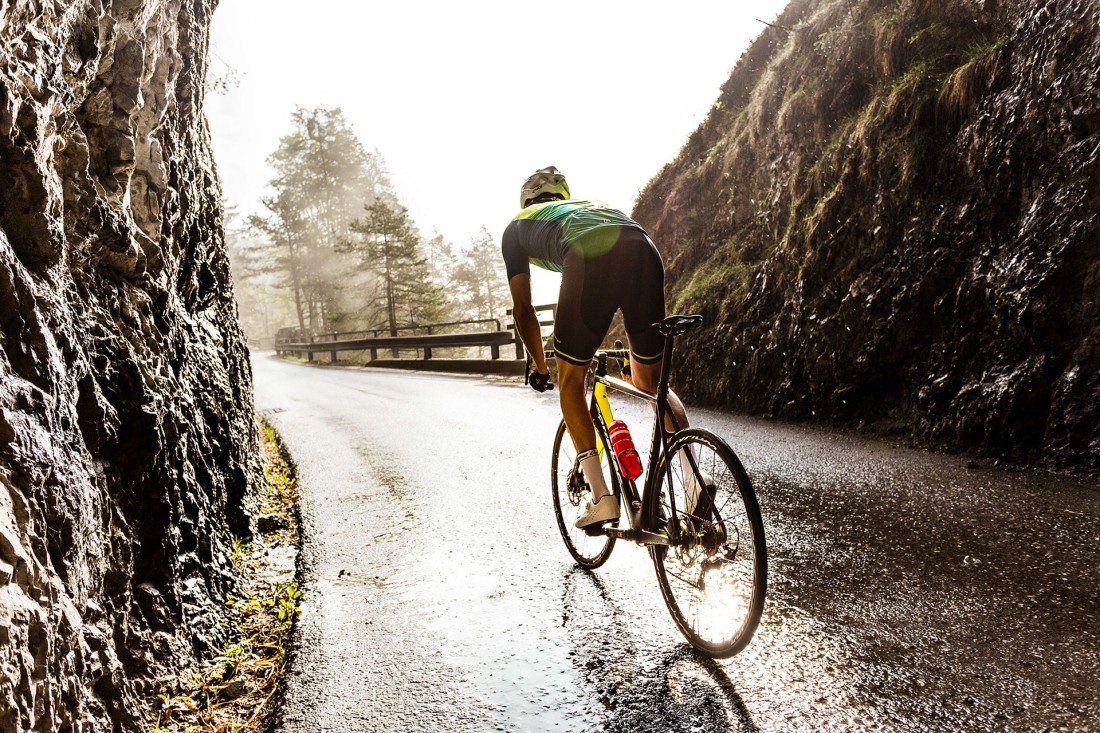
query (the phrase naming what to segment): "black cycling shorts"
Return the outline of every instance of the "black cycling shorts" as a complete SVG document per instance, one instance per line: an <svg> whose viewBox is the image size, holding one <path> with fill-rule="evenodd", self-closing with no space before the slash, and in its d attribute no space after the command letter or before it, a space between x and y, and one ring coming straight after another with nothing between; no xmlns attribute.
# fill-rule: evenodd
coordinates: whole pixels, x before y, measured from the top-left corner
<svg viewBox="0 0 1100 733"><path fill-rule="evenodd" d="M644 231L625 226L614 246L606 254L589 258L572 249L565 255L555 323L554 346L557 357L573 364L582 365L589 363L609 330L615 312L621 309L633 357L638 363L651 364L659 362L663 357L664 338L653 325L664 318L664 268L660 254Z"/></svg>

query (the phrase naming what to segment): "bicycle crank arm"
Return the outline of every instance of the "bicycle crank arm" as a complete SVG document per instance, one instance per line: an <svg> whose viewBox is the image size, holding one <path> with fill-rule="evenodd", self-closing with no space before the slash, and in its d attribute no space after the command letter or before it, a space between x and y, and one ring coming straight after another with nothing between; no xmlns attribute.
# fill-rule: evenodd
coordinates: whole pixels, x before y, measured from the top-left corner
<svg viewBox="0 0 1100 733"><path fill-rule="evenodd" d="M615 527L610 527L605 529L606 535L615 538L633 542L643 545L658 545L669 546L670 542L667 536L639 529L623 529Z"/></svg>

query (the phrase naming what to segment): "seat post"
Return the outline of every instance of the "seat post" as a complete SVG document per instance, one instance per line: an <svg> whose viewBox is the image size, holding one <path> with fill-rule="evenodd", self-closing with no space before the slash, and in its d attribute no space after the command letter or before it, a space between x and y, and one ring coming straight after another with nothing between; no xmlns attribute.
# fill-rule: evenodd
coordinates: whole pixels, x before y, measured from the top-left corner
<svg viewBox="0 0 1100 733"><path fill-rule="evenodd" d="M670 377L673 360L673 345L674 335L670 334L666 336L665 341L662 359L662 369L658 387L658 395L666 398L669 391Z"/></svg>
<svg viewBox="0 0 1100 733"><path fill-rule="evenodd" d="M669 415L675 430L681 429L669 405L670 379L673 361L673 346L674 334L666 335L662 359L662 368L656 398L656 430L663 436L667 436L667 430L664 423L664 416Z"/></svg>

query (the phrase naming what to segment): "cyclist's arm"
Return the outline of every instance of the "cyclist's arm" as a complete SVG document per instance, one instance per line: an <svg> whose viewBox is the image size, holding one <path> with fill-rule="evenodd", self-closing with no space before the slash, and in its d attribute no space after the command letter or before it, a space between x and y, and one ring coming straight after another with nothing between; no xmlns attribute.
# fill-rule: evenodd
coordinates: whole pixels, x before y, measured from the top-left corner
<svg viewBox="0 0 1100 733"><path fill-rule="evenodd" d="M527 350L533 359L537 370L541 373L547 373L548 369L544 352L541 329L536 312L533 306L530 281L530 274L522 273L513 276L508 280L513 302L513 317L517 331Z"/></svg>

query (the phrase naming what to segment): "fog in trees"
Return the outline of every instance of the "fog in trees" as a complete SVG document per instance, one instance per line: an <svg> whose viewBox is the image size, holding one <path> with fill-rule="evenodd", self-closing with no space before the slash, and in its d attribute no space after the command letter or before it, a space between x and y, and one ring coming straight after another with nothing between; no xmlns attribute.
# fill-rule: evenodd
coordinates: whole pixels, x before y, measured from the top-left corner
<svg viewBox="0 0 1100 733"><path fill-rule="evenodd" d="M289 131L267 160L275 172L268 195L261 199L263 211L248 217L244 226L227 227L237 297L245 330L254 343L269 343L280 329L304 338L323 333L365 330L396 334L401 330L456 320L498 318L502 316L508 291L498 245L485 227L460 248L436 231L426 238L408 215L389 179L381 153L366 151L339 108L299 109L292 114Z"/></svg>
<svg viewBox="0 0 1100 733"><path fill-rule="evenodd" d="M345 246L345 250L358 255L360 269L373 275L377 284L374 290L375 295L369 302L378 306L382 313L382 321L389 334L396 336L400 327L427 324L440 320L445 312L443 289L432 281L421 237L404 207L379 200L365 208L366 217L352 221L349 226L353 236Z"/></svg>
<svg viewBox="0 0 1100 733"><path fill-rule="evenodd" d="M456 295L462 299L464 311L472 317L492 319L502 317L510 297L499 244L483 226L478 235L472 238L467 249L455 267L453 279L456 286Z"/></svg>
<svg viewBox="0 0 1100 733"><path fill-rule="evenodd" d="M355 268L339 245L346 239L349 224L367 203L394 196L379 156L366 152L339 109L298 109L292 116L292 131L280 139L279 145L268 159L277 176L269 182L273 194L260 200L267 212L248 218L266 252L266 268L293 297L298 328L314 333L337 329L352 322L360 307L352 291L364 284L348 280L347 273Z"/></svg>

